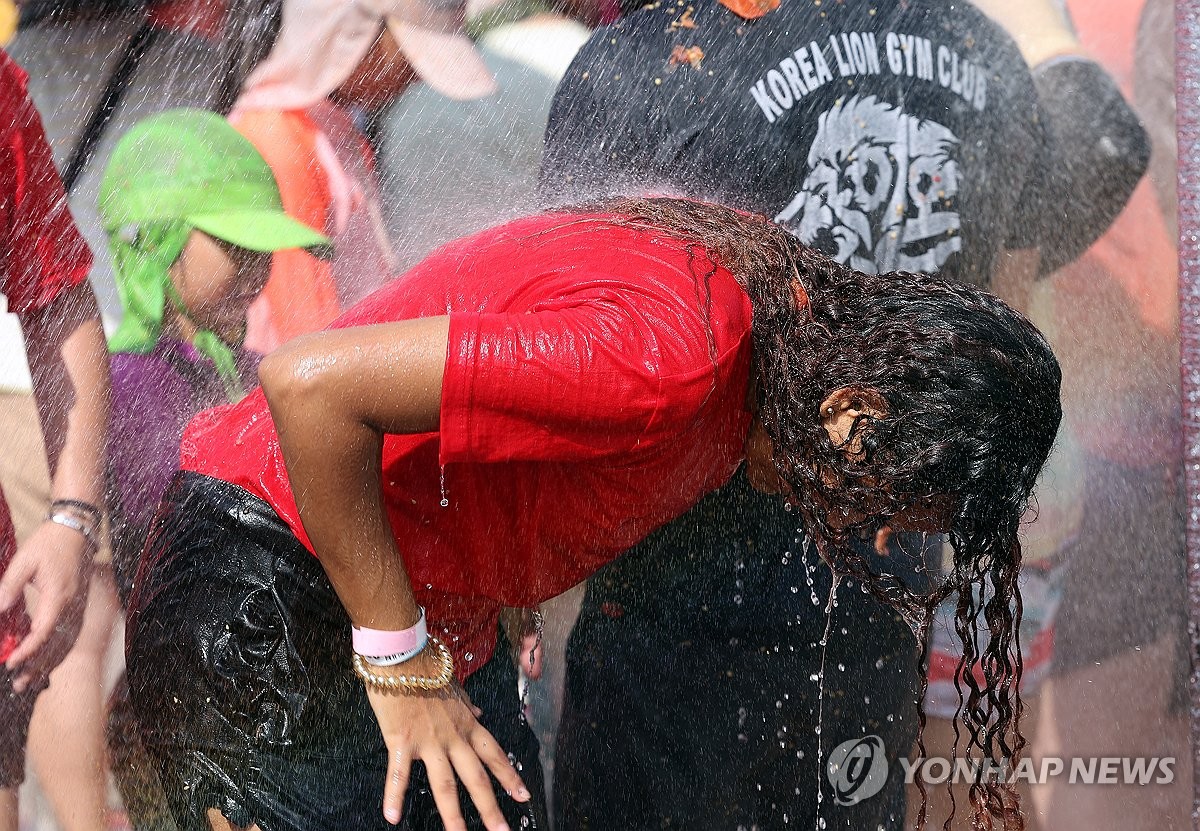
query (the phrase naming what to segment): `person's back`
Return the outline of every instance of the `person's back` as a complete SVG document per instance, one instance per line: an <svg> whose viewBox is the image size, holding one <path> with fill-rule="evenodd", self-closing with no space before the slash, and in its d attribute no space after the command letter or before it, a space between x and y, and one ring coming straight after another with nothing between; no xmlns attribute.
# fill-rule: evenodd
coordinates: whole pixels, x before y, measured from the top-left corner
<svg viewBox="0 0 1200 831"><path fill-rule="evenodd" d="M1018 46L999 26L970 5L927 2L784 3L778 7L709 0L684 6L653 4L592 38L569 70L550 114L540 189L548 203L576 202L615 192L665 192L705 198L771 216L813 247L862 271L939 271L972 283L988 285L1007 250L1034 248L1045 204L1048 139L1033 77ZM775 826L782 819L811 824L816 813L831 827L898 827L903 821L903 782L858 805L834 804L822 766L829 751L845 739L878 735L892 764L907 754L916 730L916 644L900 621L856 590L842 590L832 618L823 613L831 583L825 566L792 576L804 549L801 530L778 505L734 482L698 509L663 529L593 581L569 651L566 714L556 762L556 808L561 829L625 823L627 827ZM699 654L712 665L714 682L706 685L634 669L654 656L678 650ZM673 586L700 582L732 602L698 611L673 602ZM892 559L893 569L914 581L921 564L920 541L906 540L916 556ZM761 555L782 565L768 578L749 579L744 563ZM1118 154L1115 183L1139 176L1138 153ZM809 679L819 677L824 653L823 695Z"/></svg>
<svg viewBox="0 0 1200 831"><path fill-rule="evenodd" d="M1031 78L1013 41L974 8L928 1L785 4L759 20L746 20L709 0L687 13L667 3L640 11L593 38L579 55L560 88L549 121L541 190L551 203L604 192L679 190L771 216L812 246L861 270L938 270L982 284L998 246L1018 242L1022 200L1044 142Z"/></svg>

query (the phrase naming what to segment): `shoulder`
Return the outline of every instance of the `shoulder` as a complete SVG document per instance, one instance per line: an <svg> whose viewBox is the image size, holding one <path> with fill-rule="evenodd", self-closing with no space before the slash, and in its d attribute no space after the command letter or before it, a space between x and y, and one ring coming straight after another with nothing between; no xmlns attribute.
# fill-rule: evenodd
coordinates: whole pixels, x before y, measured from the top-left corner
<svg viewBox="0 0 1200 831"><path fill-rule="evenodd" d="M33 105L27 90L28 74L5 52L0 49L0 129L6 134L15 133L24 127L29 118L22 111L33 111Z"/></svg>
<svg viewBox="0 0 1200 831"><path fill-rule="evenodd" d="M316 125L304 110L240 110L230 115L229 120L233 127L253 141L259 138L273 138L286 135L302 135L316 131Z"/></svg>
<svg viewBox="0 0 1200 831"><path fill-rule="evenodd" d="M645 67L653 63L664 69L668 67L673 32L672 15L677 19L684 13L683 8L664 3L656 3L637 10L613 23L596 29L578 51L567 70L556 97L563 99L567 85L589 87L597 97L625 98L632 90L631 78L642 75Z"/></svg>
<svg viewBox="0 0 1200 831"><path fill-rule="evenodd" d="M0 85L0 98L22 98L27 96L28 75L6 52L0 49Z"/></svg>
<svg viewBox="0 0 1200 831"><path fill-rule="evenodd" d="M305 111L255 110L238 111L229 118L231 125L254 145L273 170L291 164L307 164L315 152L315 146L319 128Z"/></svg>

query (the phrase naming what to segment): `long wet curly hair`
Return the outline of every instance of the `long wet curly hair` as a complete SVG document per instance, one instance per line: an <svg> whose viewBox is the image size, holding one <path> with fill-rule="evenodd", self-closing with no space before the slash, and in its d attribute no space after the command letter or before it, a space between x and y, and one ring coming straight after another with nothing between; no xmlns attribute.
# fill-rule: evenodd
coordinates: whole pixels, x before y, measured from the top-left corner
<svg viewBox="0 0 1200 831"><path fill-rule="evenodd" d="M977 829L1023 829L1016 789L986 773L1018 762L1026 741L1019 730L1021 658L1018 630L1022 609L1017 580L1022 558L1017 529L1030 503L1032 489L1055 439L1061 415L1059 366L1046 340L1027 319L984 290L931 275L897 272L874 275L859 273L812 250L766 218L689 200L619 198L576 209L616 214L615 221L695 241L693 263L706 263L705 287L715 272L714 261L730 271L749 294L753 311L753 382L759 419L774 447L775 466L821 555L837 573L858 579L874 597L903 613L921 642L922 692L927 688L926 662L933 609L957 592L956 629L964 650L956 677L960 698L956 724L956 751L981 764L970 792L972 823ZM853 536L870 534L912 511L927 511L932 503L942 506L954 560L949 572L933 591L917 591L893 575L873 573L848 544ZM886 402L886 412L858 415L845 442L836 446L822 425L819 409L829 394L841 389L873 391ZM925 827L924 788L923 801L918 827Z"/></svg>

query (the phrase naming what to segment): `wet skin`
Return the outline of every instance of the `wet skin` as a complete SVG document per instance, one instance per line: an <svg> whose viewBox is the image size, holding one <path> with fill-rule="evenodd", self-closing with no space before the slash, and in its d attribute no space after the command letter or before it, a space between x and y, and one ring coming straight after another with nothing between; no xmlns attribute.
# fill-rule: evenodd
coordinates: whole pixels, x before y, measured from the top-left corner
<svg viewBox="0 0 1200 831"><path fill-rule="evenodd" d="M847 442L856 420L861 417L878 418L886 412L886 405L881 396L872 390L859 390L839 387L820 404L821 423L835 447L841 447L851 458L862 453L857 437ZM774 462L772 441L756 416L748 433L746 444L746 472L752 486L762 493L788 496L792 491L779 475ZM953 516L954 504L951 496L932 496L917 500L906 510L891 517L886 527L891 530L933 533L947 532ZM866 514L855 512L842 513L831 511L827 519L831 528L838 529L861 522L867 518Z"/></svg>

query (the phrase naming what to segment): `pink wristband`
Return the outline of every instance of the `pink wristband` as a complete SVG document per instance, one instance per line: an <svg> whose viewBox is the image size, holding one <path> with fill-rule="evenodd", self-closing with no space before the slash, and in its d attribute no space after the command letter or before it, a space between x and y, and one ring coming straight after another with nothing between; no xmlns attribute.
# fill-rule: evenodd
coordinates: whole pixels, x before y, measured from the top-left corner
<svg viewBox="0 0 1200 831"><path fill-rule="evenodd" d="M414 656L424 648L428 640L428 636L425 612L421 607L419 619L415 625L405 630L379 630L352 626L352 643L354 651L375 663L398 663Z"/></svg>

